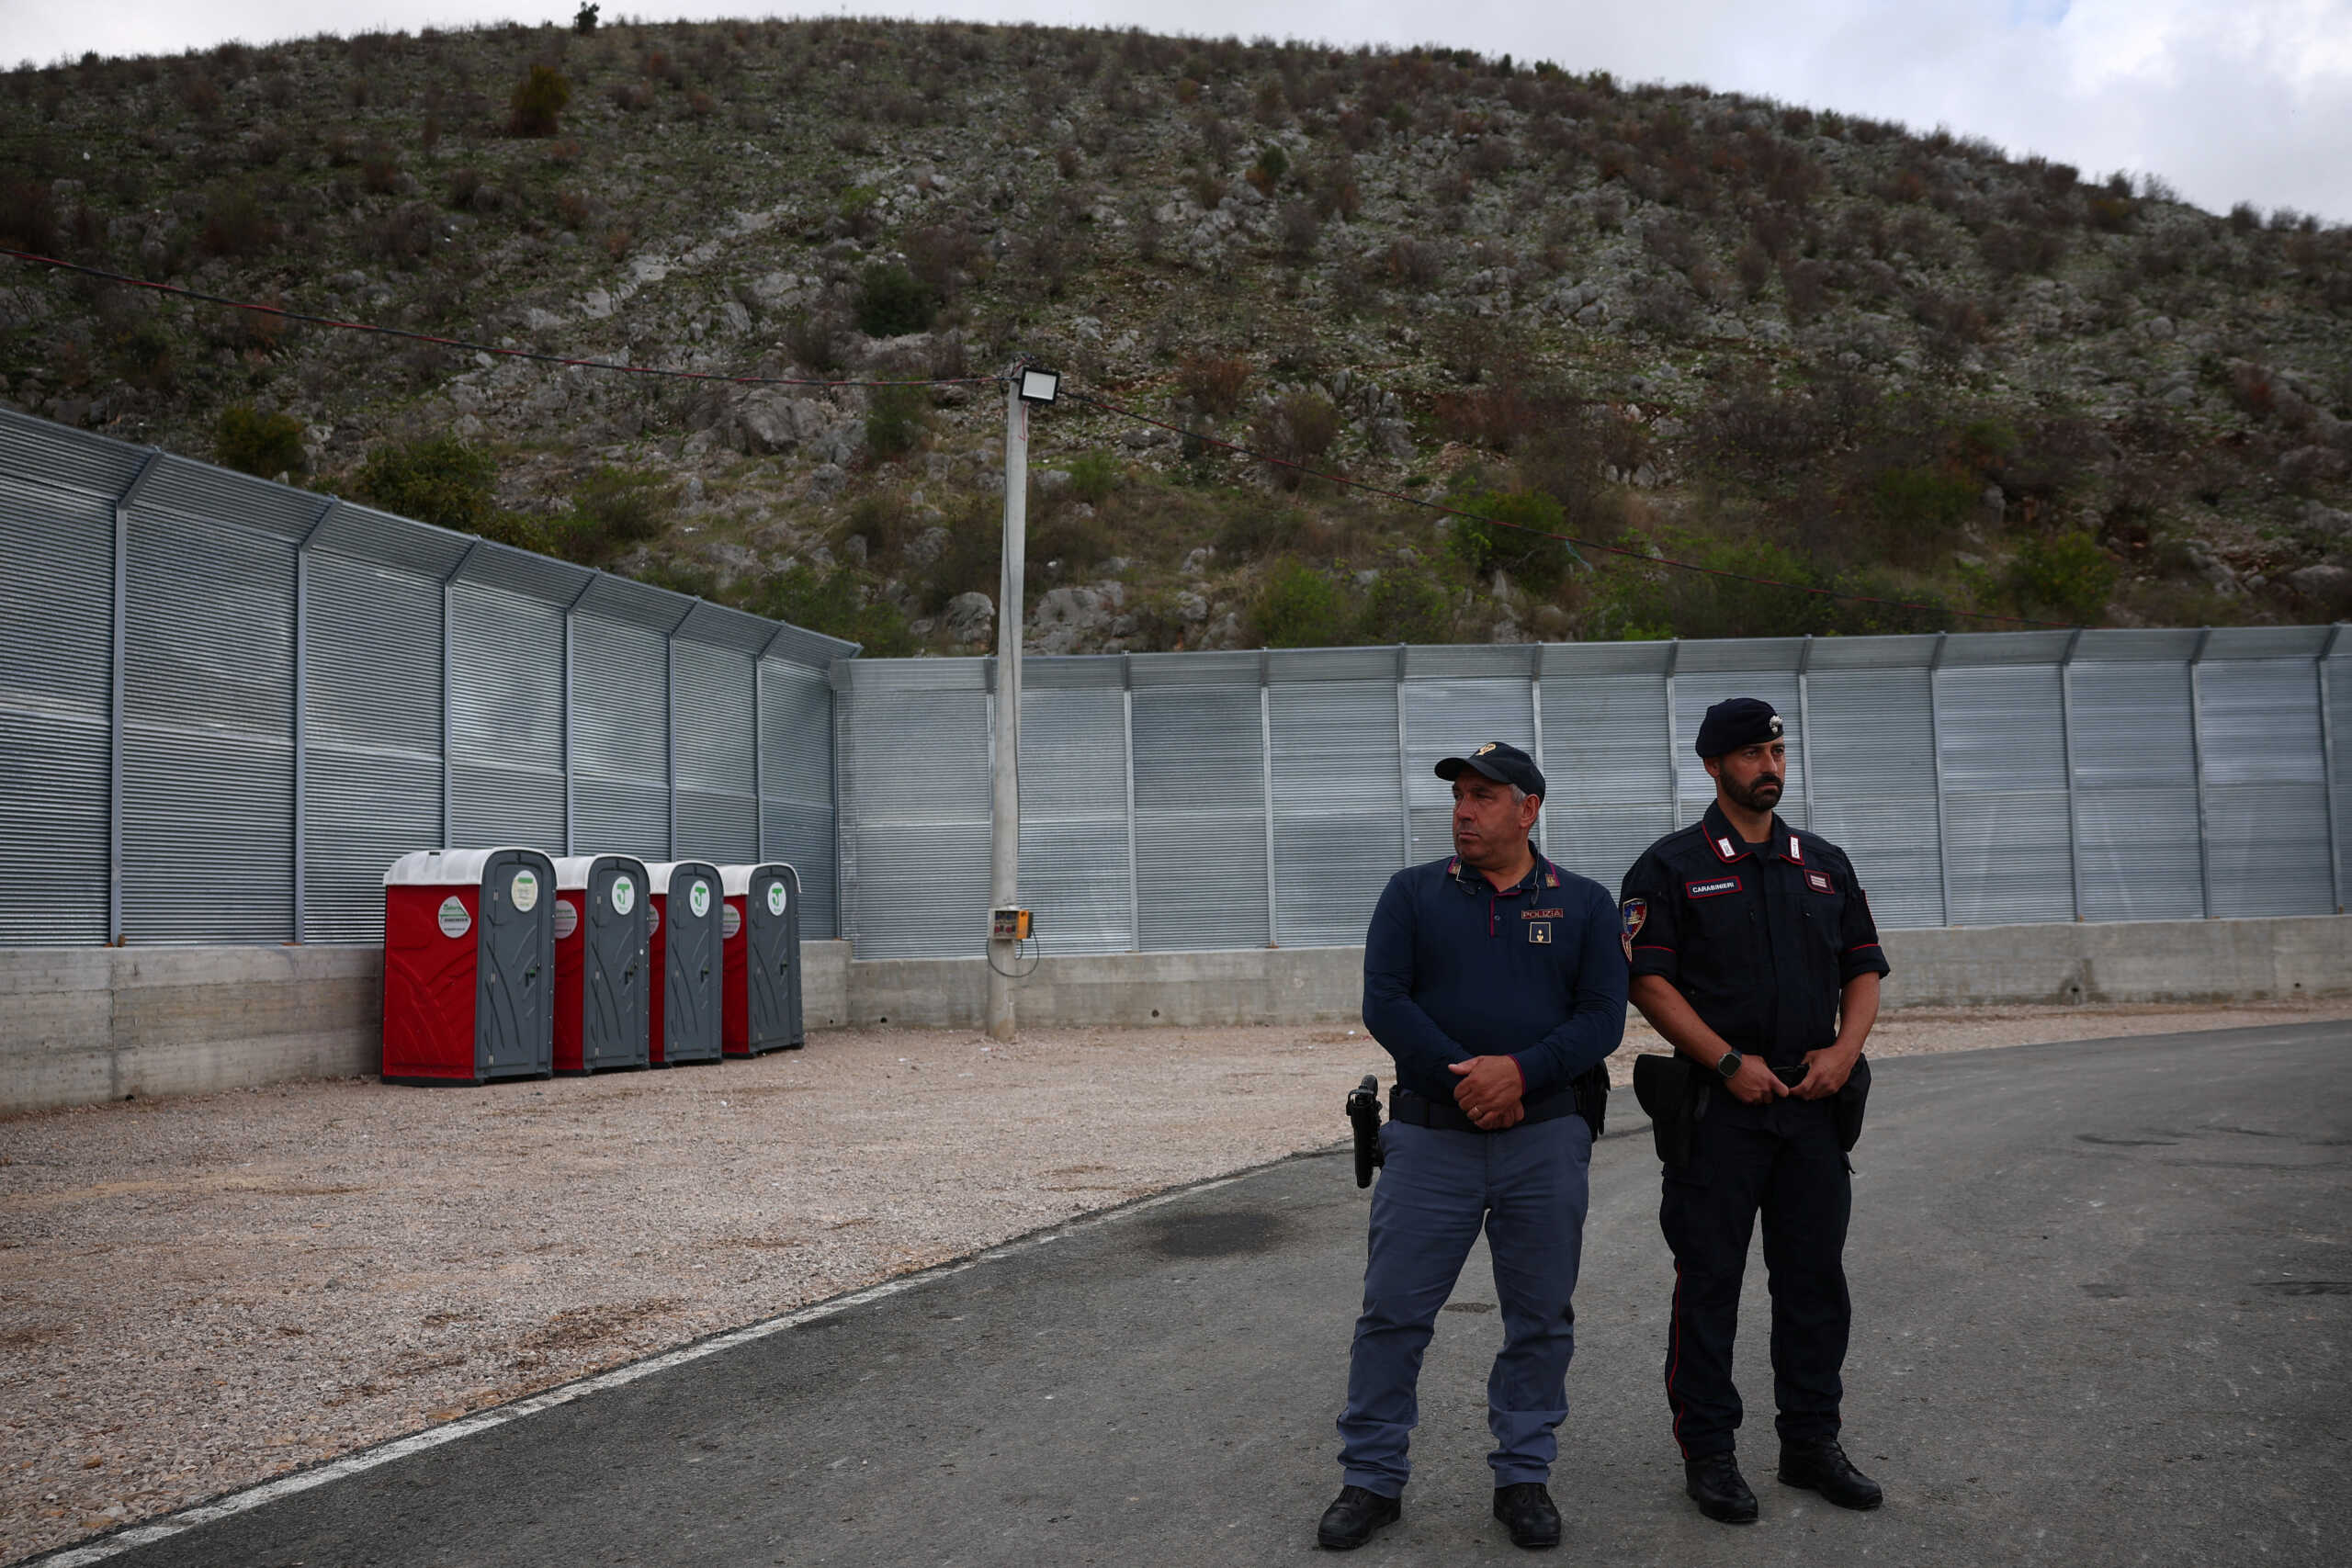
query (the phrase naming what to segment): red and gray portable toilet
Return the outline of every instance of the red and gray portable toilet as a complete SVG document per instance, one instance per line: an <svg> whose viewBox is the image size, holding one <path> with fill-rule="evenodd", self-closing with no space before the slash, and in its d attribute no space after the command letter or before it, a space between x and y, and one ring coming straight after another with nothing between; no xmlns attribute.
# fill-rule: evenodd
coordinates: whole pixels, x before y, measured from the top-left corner
<svg viewBox="0 0 2352 1568"><path fill-rule="evenodd" d="M554 1025L555 868L548 856L532 848L503 846L487 849L421 851L402 856L385 873L386 906L381 1071L387 1083L476 1085L493 1078L549 1077Z"/></svg>
<svg viewBox="0 0 2352 1568"><path fill-rule="evenodd" d="M716 865L696 860L646 864L651 904L650 976L653 998L650 1032L650 1060L655 1066L721 1060L722 919L721 877Z"/></svg>
<svg viewBox="0 0 2352 1568"><path fill-rule="evenodd" d="M723 1047L727 1055L746 1056L803 1045L798 927L799 885L796 870L783 862L720 867L726 908L722 929L724 953Z"/></svg>
<svg viewBox="0 0 2352 1568"><path fill-rule="evenodd" d="M650 880L643 863L629 855L565 856L556 859L554 1070L561 1074L646 1067L649 1064L651 980Z"/></svg>

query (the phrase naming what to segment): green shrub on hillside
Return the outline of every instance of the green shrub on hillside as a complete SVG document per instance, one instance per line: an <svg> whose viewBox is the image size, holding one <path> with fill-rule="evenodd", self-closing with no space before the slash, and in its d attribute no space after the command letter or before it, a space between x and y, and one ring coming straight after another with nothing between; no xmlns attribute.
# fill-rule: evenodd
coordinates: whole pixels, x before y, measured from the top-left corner
<svg viewBox="0 0 2352 1568"><path fill-rule="evenodd" d="M377 508L447 528L479 534L494 512L495 463L490 455L455 437L445 436L404 444L385 444L373 448L350 485L353 497Z"/></svg>
<svg viewBox="0 0 2352 1568"><path fill-rule="evenodd" d="M1359 621L1359 641L1369 643L1439 644L1452 640L1452 617L1448 615L1445 591L1427 576L1399 567L1385 572L1369 592Z"/></svg>
<svg viewBox="0 0 2352 1568"><path fill-rule="evenodd" d="M570 102L571 85L557 70L545 64L534 64L526 79L515 85L510 99L510 133L524 137L544 137L555 135L560 127L560 115Z"/></svg>
<svg viewBox="0 0 2352 1568"><path fill-rule="evenodd" d="M936 293L915 277L903 265L876 264L865 268L860 278L856 310L859 328L869 336L880 338L901 336L928 330L941 302Z"/></svg>
<svg viewBox="0 0 2352 1568"><path fill-rule="evenodd" d="M865 424L868 448L877 457L889 458L905 455L919 446L928 427L930 401L927 390L920 386L888 386L873 390Z"/></svg>
<svg viewBox="0 0 2352 1568"><path fill-rule="evenodd" d="M2096 625L2102 617L2118 572L2113 559L2086 534L2070 531L2048 537L2030 539L2020 547L2011 568L2011 581L2021 601L2029 606L2053 609L2075 625Z"/></svg>
<svg viewBox="0 0 2352 1568"><path fill-rule="evenodd" d="M1473 574L1483 577L1499 569L1530 592L1547 594L1560 584L1574 558L1569 546L1545 536L1566 533L1566 513L1558 501L1545 492L1530 491L1508 492L1482 491L1466 495L1453 503L1476 517L1455 516L1451 522L1449 551Z"/></svg>
<svg viewBox="0 0 2352 1568"><path fill-rule="evenodd" d="M907 657L918 650L903 615L888 603L869 596L869 591L854 571L842 568L821 577L808 566L797 562L768 580L751 607L759 614L861 644L865 654L876 657Z"/></svg>
<svg viewBox="0 0 2352 1568"><path fill-rule="evenodd" d="M1261 646L1271 648L1302 648L1336 646L1349 641L1347 606L1340 587L1327 575L1294 559L1280 563L1270 571L1252 607L1251 620Z"/></svg>
<svg viewBox="0 0 2352 1568"><path fill-rule="evenodd" d="M663 475L607 466L595 470L574 491L570 509L548 525L549 542L555 552L584 564L599 564L633 545L656 539L665 532L677 491L674 482Z"/></svg>
<svg viewBox="0 0 2352 1568"><path fill-rule="evenodd" d="M301 422L281 412L264 414L248 405L234 405L223 411L216 426L215 457L221 465L266 479L300 472L304 463Z"/></svg>

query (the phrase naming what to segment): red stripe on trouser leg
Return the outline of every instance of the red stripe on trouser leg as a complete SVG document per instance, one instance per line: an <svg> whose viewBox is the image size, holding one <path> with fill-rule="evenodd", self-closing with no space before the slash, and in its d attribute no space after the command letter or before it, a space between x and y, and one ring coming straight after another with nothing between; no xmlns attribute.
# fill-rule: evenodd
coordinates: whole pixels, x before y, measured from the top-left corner
<svg viewBox="0 0 2352 1568"><path fill-rule="evenodd" d="M1675 1382L1679 1369L1681 1337L1680 1315L1680 1300L1682 1285L1681 1269L1678 1259L1676 1266L1676 1282L1670 1316L1670 1338L1669 1359L1666 1380L1670 1409L1673 1414L1672 1431L1679 1449L1687 1460L1689 1456L1680 1436L1681 1404L1676 1394Z"/></svg>

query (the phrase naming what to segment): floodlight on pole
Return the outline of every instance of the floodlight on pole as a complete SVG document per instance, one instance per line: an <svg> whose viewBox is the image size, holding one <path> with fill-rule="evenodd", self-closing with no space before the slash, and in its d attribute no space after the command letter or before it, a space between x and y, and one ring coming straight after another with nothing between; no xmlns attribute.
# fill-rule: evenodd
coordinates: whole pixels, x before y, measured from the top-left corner
<svg viewBox="0 0 2352 1568"><path fill-rule="evenodd" d="M1057 372L1036 367L1023 367L1019 372L1017 394L1021 400L1027 403L1049 405L1057 400L1059 377Z"/></svg>

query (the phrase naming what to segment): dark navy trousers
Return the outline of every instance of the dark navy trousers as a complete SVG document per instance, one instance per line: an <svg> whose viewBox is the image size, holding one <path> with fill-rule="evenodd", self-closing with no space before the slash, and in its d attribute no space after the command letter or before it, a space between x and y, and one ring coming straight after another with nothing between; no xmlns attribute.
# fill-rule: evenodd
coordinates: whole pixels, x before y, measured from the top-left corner
<svg viewBox="0 0 2352 1568"><path fill-rule="evenodd" d="M1555 1429L1566 1415L1566 1373L1573 1353L1573 1298L1588 1201L1591 1133L1582 1117L1572 1114L1494 1134L1448 1131L1389 1122L1381 1132L1385 1162L1371 1208L1363 1307L1353 1336L1346 1409L1339 1419L1344 1482L1389 1497L1400 1495L1409 1475L1408 1442L1418 1419L1417 1382L1433 1325L1482 1227L1488 1241L1505 1341L1488 1377L1489 1426L1498 1445L1488 1458L1498 1486L1546 1480L1556 1453Z"/></svg>
<svg viewBox="0 0 2352 1568"><path fill-rule="evenodd" d="M1849 1338L1850 1300L1841 1261L1851 1205L1850 1179L1837 1136L1830 1100L1782 1099L1754 1108L1711 1086L1687 1166L1664 1172L1660 1221L1676 1262L1676 1280L1664 1372L1676 1438L1686 1459L1733 1450L1744 1409L1731 1375L1744 1269L1759 1213L1771 1306L1770 1348L1779 1433L1785 1441L1834 1438L1840 1427L1841 1371Z"/></svg>

